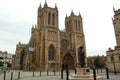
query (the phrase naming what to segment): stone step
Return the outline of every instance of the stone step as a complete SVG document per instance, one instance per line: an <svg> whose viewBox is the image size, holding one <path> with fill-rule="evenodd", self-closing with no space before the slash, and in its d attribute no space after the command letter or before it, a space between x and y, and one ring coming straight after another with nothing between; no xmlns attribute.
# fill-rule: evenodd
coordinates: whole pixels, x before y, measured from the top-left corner
<svg viewBox="0 0 120 80"><path fill-rule="evenodd" d="M69 80L94 80L92 73L91 75L80 75L74 74L69 76ZM97 75L96 80L104 80L102 76L98 76Z"/></svg>
<svg viewBox="0 0 120 80"><path fill-rule="evenodd" d="M70 76L74 78L92 78L93 76L93 74L85 75L72 74Z"/></svg>

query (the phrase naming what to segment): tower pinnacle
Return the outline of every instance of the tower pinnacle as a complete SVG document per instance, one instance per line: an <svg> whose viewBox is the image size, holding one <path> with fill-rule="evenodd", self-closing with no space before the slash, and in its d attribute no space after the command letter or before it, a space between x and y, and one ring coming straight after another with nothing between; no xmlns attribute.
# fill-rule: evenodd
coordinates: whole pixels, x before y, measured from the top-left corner
<svg viewBox="0 0 120 80"><path fill-rule="evenodd" d="M74 15L73 8L71 11L71 15Z"/></svg>
<svg viewBox="0 0 120 80"><path fill-rule="evenodd" d="M41 1L40 4L39 8L41 9Z"/></svg>
<svg viewBox="0 0 120 80"><path fill-rule="evenodd" d="M44 7L48 7L47 2L47 0L45 0L45 2Z"/></svg>
<svg viewBox="0 0 120 80"><path fill-rule="evenodd" d="M47 0L45 0L45 3L47 3Z"/></svg>
<svg viewBox="0 0 120 80"><path fill-rule="evenodd" d="M113 6L113 10L115 14L115 8Z"/></svg>
<svg viewBox="0 0 120 80"><path fill-rule="evenodd" d="M57 4L55 2L55 9L57 9Z"/></svg>
<svg viewBox="0 0 120 80"><path fill-rule="evenodd" d="M83 18L82 17L80 13L79 11L79 17Z"/></svg>

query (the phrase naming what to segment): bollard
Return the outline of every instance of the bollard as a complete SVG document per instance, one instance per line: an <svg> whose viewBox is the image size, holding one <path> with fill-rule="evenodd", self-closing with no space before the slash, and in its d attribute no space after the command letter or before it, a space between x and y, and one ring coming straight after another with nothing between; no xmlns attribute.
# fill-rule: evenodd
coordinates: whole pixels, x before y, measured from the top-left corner
<svg viewBox="0 0 120 80"><path fill-rule="evenodd" d="M18 79L20 79L20 72L18 72Z"/></svg>
<svg viewBox="0 0 120 80"><path fill-rule="evenodd" d="M75 74L77 74L76 68L75 70Z"/></svg>
<svg viewBox="0 0 120 80"><path fill-rule="evenodd" d="M34 76L34 69L33 71L33 78Z"/></svg>
<svg viewBox="0 0 120 80"><path fill-rule="evenodd" d="M4 71L4 80L6 79L6 71Z"/></svg>
<svg viewBox="0 0 120 80"><path fill-rule="evenodd" d="M55 69L54 71L54 77L55 75Z"/></svg>
<svg viewBox="0 0 120 80"><path fill-rule="evenodd" d="M94 80L96 80L96 70L97 69L93 68L93 76Z"/></svg>
<svg viewBox="0 0 120 80"><path fill-rule="evenodd" d="M109 78L109 72L107 67L106 69L106 76L108 80Z"/></svg>
<svg viewBox="0 0 120 80"><path fill-rule="evenodd" d="M40 77L41 75L41 69L40 71Z"/></svg>
<svg viewBox="0 0 120 80"><path fill-rule="evenodd" d="M48 69L47 71L47 77L48 75Z"/></svg>
<svg viewBox="0 0 120 80"><path fill-rule="evenodd" d="M11 72L11 80L13 80L13 72Z"/></svg>
<svg viewBox="0 0 120 80"><path fill-rule="evenodd" d="M62 64L62 68L64 71L65 67L65 66L66 65Z"/></svg>
<svg viewBox="0 0 120 80"><path fill-rule="evenodd" d="M61 69L61 79L63 79L63 69Z"/></svg>
<svg viewBox="0 0 120 80"><path fill-rule="evenodd" d="M66 80L69 80L69 71L70 70L66 69Z"/></svg>
<svg viewBox="0 0 120 80"><path fill-rule="evenodd" d="M102 72L102 67L101 69L101 74Z"/></svg>

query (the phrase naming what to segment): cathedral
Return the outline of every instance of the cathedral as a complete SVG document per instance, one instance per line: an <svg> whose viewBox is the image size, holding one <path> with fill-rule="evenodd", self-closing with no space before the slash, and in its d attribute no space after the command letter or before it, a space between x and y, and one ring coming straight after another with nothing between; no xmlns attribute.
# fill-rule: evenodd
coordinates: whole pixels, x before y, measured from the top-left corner
<svg viewBox="0 0 120 80"><path fill-rule="evenodd" d="M114 50L110 48L108 49L110 50L106 51L107 59L107 64L106 64L109 70L110 71L115 73L116 74L118 72L120 72L120 9L117 10L113 9L114 13L114 17L112 18L114 29L116 40L117 45L115 46Z"/></svg>
<svg viewBox="0 0 120 80"><path fill-rule="evenodd" d="M43 6L39 5L37 13L37 23L34 27L33 25L31 31L31 36L29 41L27 44L23 44L20 42L16 45L16 49L15 54L13 65L15 69L32 70L32 69L36 70L38 69L47 70L51 70L55 69L56 70L60 70L62 64L68 65L69 69L75 69L78 65L79 64L78 57L78 52L81 48L84 53L84 54L86 58L86 51L85 38L83 30L83 26L82 17L80 13L77 15L76 16L72 10L71 13L68 17L66 14L65 21L65 29L63 30L59 30L59 13L57 5L56 4L54 8L48 6L47 2L45 2ZM85 57L85 62L87 61Z"/></svg>

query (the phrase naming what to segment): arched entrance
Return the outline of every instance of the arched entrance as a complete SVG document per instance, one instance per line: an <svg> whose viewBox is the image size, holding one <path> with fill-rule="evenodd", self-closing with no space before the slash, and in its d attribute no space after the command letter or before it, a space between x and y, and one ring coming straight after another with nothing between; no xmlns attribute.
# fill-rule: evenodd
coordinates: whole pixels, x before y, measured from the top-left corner
<svg viewBox="0 0 120 80"><path fill-rule="evenodd" d="M68 53L69 54L67 54L64 56L62 64L66 64L65 65L67 64L69 69L75 69L74 62L74 60L72 56Z"/></svg>
<svg viewBox="0 0 120 80"><path fill-rule="evenodd" d="M20 60L20 65L21 65L20 69L22 70L23 69L24 59L25 51L23 50L21 51Z"/></svg>

